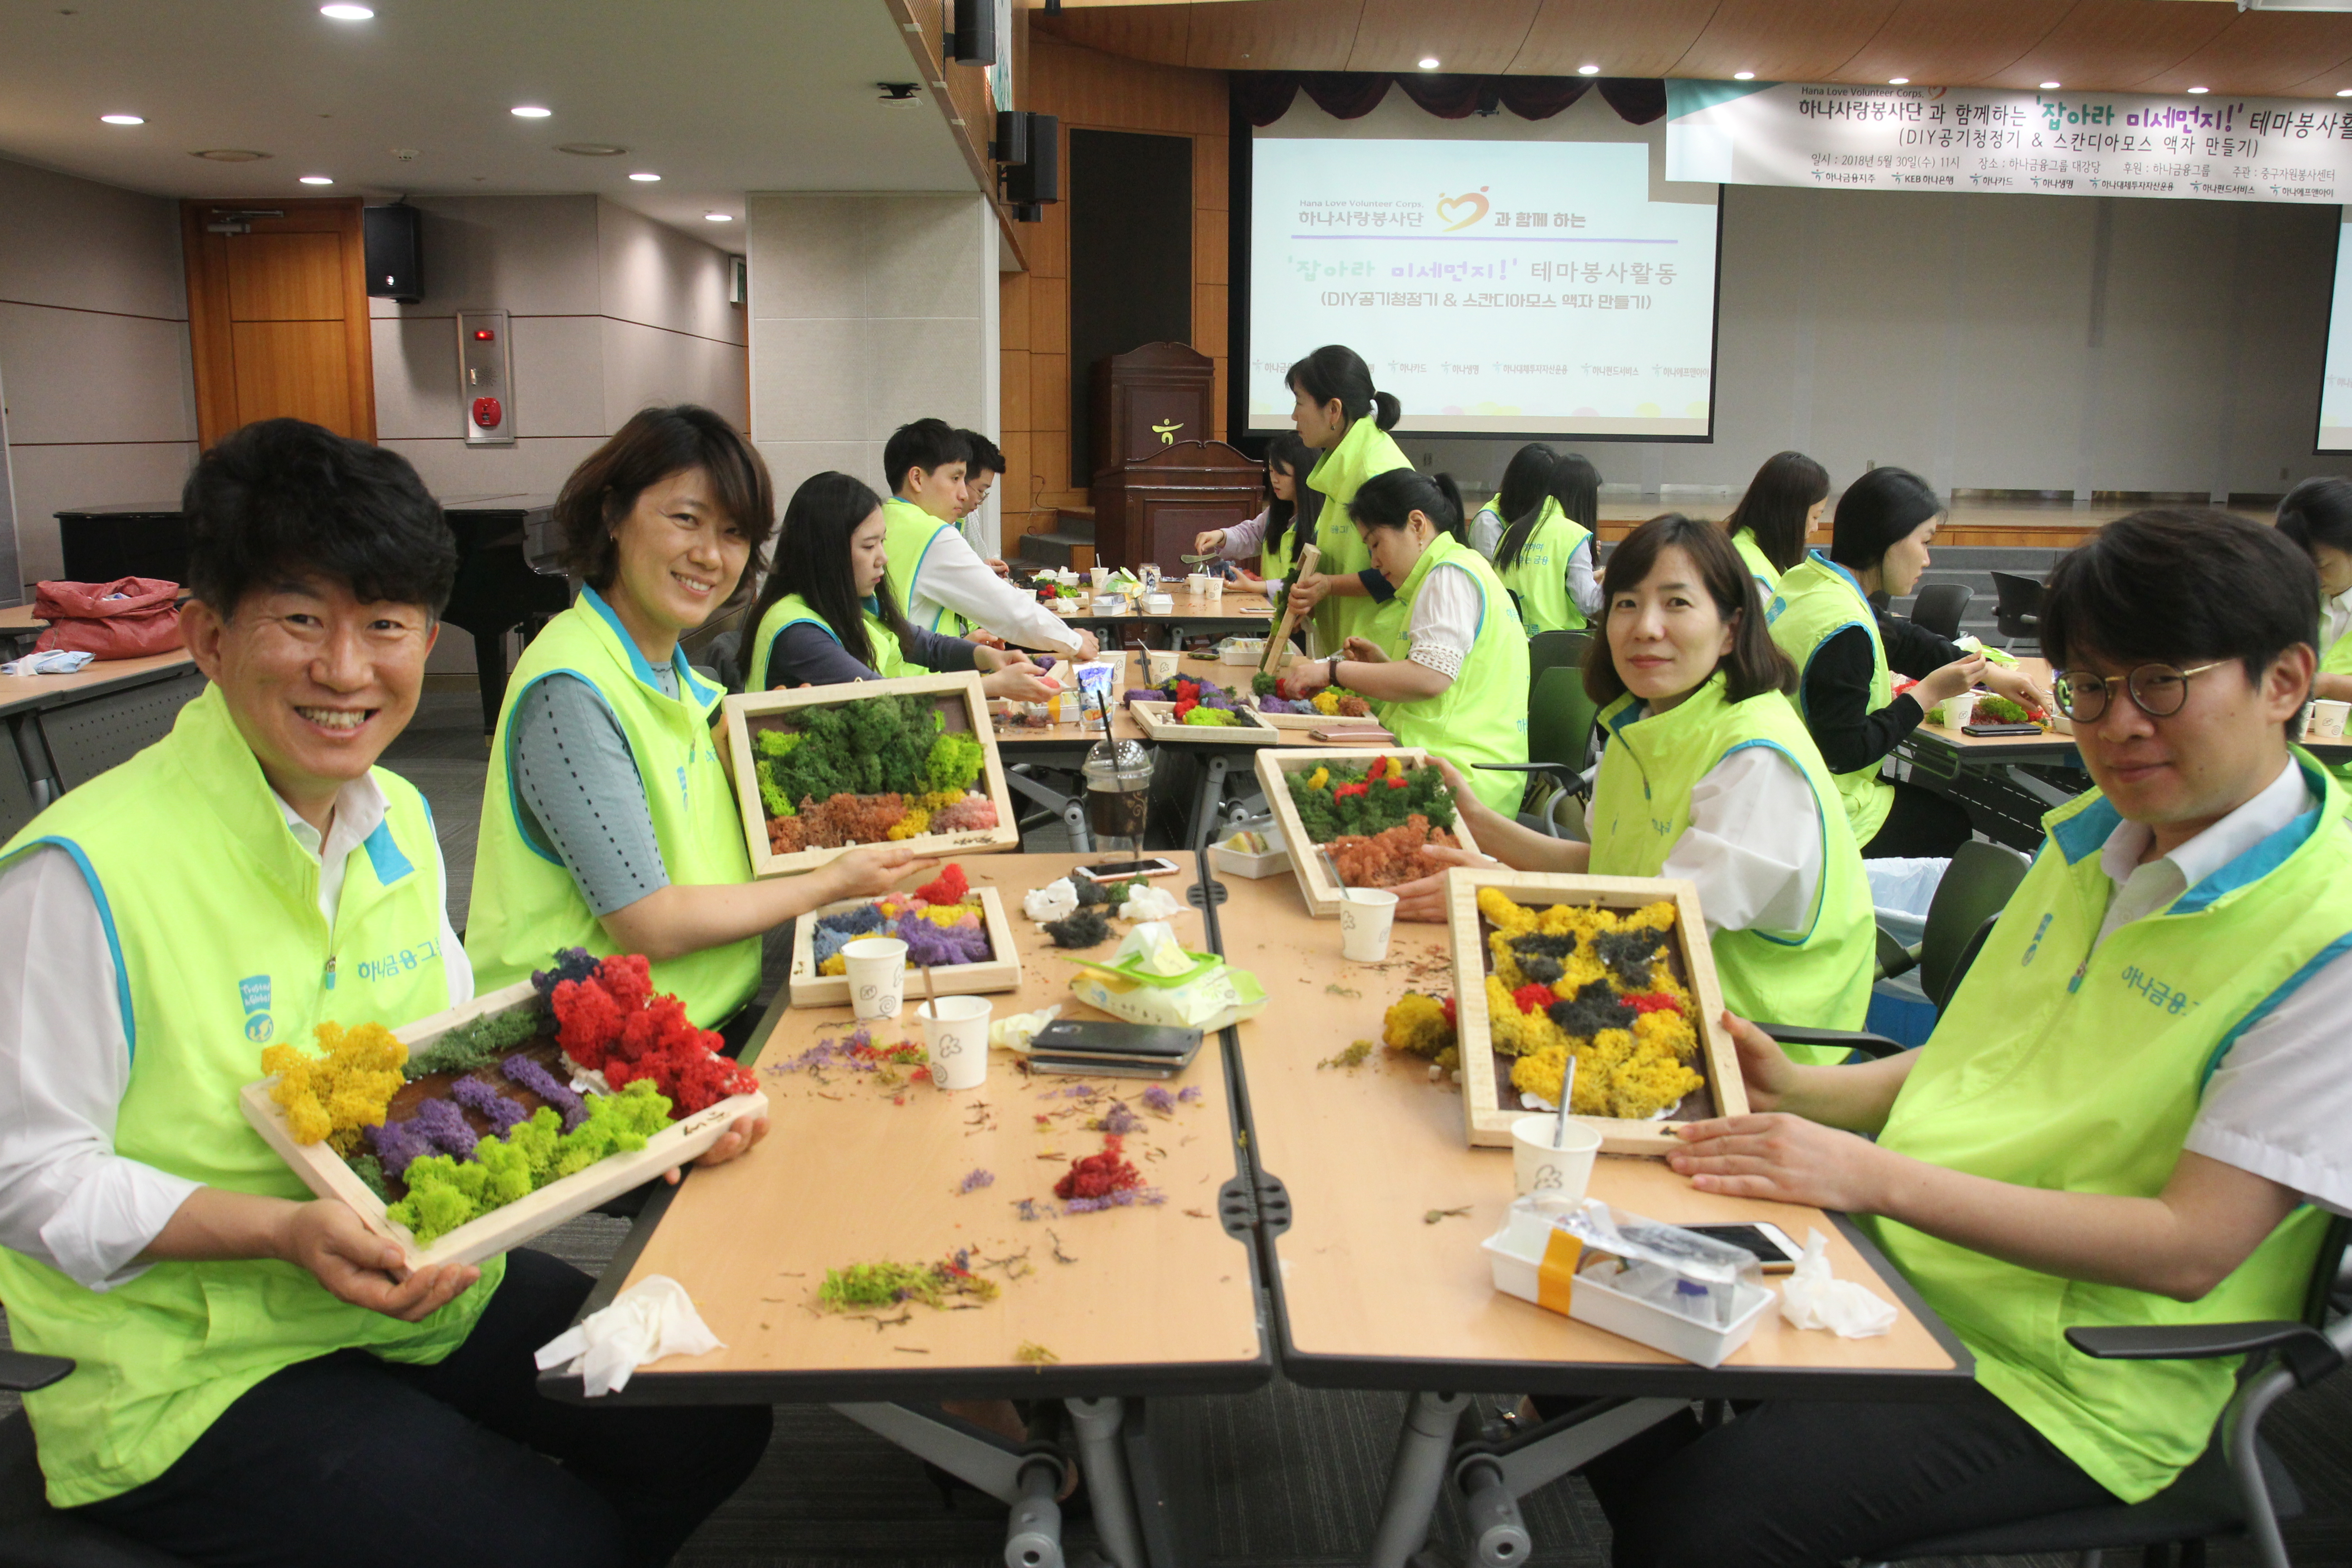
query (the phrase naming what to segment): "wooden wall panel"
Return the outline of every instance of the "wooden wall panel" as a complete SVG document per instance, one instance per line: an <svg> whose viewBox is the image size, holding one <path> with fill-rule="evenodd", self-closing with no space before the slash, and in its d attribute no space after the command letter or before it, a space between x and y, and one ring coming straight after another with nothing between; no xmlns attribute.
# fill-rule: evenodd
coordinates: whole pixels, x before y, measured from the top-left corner
<svg viewBox="0 0 2352 1568"><path fill-rule="evenodd" d="M1633 5L1619 0L1544 0L1519 54L1507 70L1520 75L1571 75L1584 63L1599 64L1605 74L1623 76L1665 76L1700 35L1717 8L1716 0L1643 0Z"/></svg>
<svg viewBox="0 0 2352 1568"><path fill-rule="evenodd" d="M1345 70L1366 0L1253 0L1247 4L1187 7L1194 13L1185 64L1196 68L1223 70L1281 68L1313 70Z"/></svg>
<svg viewBox="0 0 2352 1568"><path fill-rule="evenodd" d="M257 234L241 237L226 247L231 317L237 321L341 321L345 315L341 236L331 233Z"/></svg>
<svg viewBox="0 0 2352 1568"><path fill-rule="evenodd" d="M1813 80L1838 69L1876 34L1895 12L1897 0L1726 0L1703 32L1668 74L1680 77L1724 79L1741 70L1753 70L1765 80Z"/></svg>
<svg viewBox="0 0 2352 1568"><path fill-rule="evenodd" d="M346 371L344 330L341 321L236 321L230 330L236 365L236 425L240 426L266 418L290 417L306 420L342 434L353 429L351 389Z"/></svg>
<svg viewBox="0 0 2352 1568"><path fill-rule="evenodd" d="M2212 4L2157 3L2153 0L2079 0L2049 34L1998 79L2028 87L2042 79L2056 79L2081 89L2134 90L2192 56L2237 18L2233 7Z"/></svg>
<svg viewBox="0 0 2352 1568"><path fill-rule="evenodd" d="M1871 81L1902 75L1950 86L2008 82L2010 69L2044 40L2072 7L2074 0L1978 0L1964 8L1944 0L1904 0L1875 35L1839 68L1847 79ZM2030 88L2044 78L2020 84Z"/></svg>
<svg viewBox="0 0 2352 1568"><path fill-rule="evenodd" d="M2352 51L2344 16L2312 14L2258 13L2238 15L2206 46L2170 70L2150 79L2150 90L2168 91L2225 80L2231 92L2261 95L2330 92L2347 84L2347 61Z"/></svg>
<svg viewBox="0 0 2352 1568"><path fill-rule="evenodd" d="M1365 0L1346 68L1355 71L1414 71L1421 58L1434 55L1445 73L1502 73L1511 65L1528 37L1542 0Z"/></svg>

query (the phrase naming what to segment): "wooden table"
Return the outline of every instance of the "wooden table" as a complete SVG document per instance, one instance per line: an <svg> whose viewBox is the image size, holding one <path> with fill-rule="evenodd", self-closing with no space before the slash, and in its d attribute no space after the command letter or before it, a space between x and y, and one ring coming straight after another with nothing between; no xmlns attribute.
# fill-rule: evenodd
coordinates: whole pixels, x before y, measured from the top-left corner
<svg viewBox="0 0 2352 1568"><path fill-rule="evenodd" d="M1090 596L1087 609L1062 616L1066 623L1095 628L1100 639L1117 638L1123 627L1160 628L1167 647L1181 647L1187 635L1270 636L1275 621L1270 603L1264 591L1230 584L1216 599L1190 592L1178 578L1172 588L1162 584L1174 602L1171 610L1148 612L1132 608L1121 614L1095 614Z"/></svg>
<svg viewBox="0 0 2352 1568"><path fill-rule="evenodd" d="M976 1431L875 1402L1055 1396L1077 1403L1103 1439L1080 1445L1097 1517L1111 1547L1129 1485L1118 1458L1122 1402L1152 1394L1244 1392L1269 1381L1272 1357L1260 1328L1254 1249L1220 1220L1222 1189L1239 1183L1238 1135L1223 1055L1213 1038L1170 1089L1202 1092L1164 1119L1141 1109L1142 1079L1026 1077L1010 1053L995 1051L982 1089L950 1094L919 1082L894 1095L866 1074L835 1068L820 1079L783 1066L819 1042L854 1029L849 1007L790 1008L779 997L744 1050L772 1102L772 1133L753 1154L657 1191L583 1311L598 1310L628 1283L658 1273L681 1280L725 1350L661 1361L610 1398L661 1403L848 1401L846 1413L937 1461ZM817 1311L815 1293L828 1268L883 1259L926 1264L969 1247L975 1271L1002 1286L998 1299L971 1310L908 1307L899 1324ZM1077 856L987 856L960 861L975 886L995 885L1014 914L1024 973L1020 991L992 996L996 1017L1061 1003L1065 1016L1097 1016L1070 995L1071 966L1017 910L1023 892L1066 873ZM1166 1202L1023 1223L1017 1200L1054 1205L1053 1181L1104 1142L1083 1124L1117 1097L1146 1120L1126 1150ZM1133 1477L1145 1500L1142 1553L1111 1552L1127 1568L1165 1561L1151 1539L1155 1478ZM913 1005L921 982L909 976L910 1005L873 1037L921 1039ZM1187 945L1205 946L1202 917L1189 909L1175 919ZM993 1184L960 1196L959 1183L975 1169L993 1173ZM577 1398L580 1381L547 1375L541 1386ZM1050 1364L1022 1360L1030 1344L1051 1351ZM1079 1083L1100 1091L1090 1102L1064 1097Z"/></svg>
<svg viewBox="0 0 2352 1568"><path fill-rule="evenodd" d="M95 661L72 674L0 678L0 721L7 729L7 745L0 759L0 835L12 835L50 801L168 732L181 707L201 690L204 683L188 654L183 649L141 658Z"/></svg>
<svg viewBox="0 0 2352 1568"><path fill-rule="evenodd" d="M1802 1244L1810 1228L1826 1235L1834 1272L1897 1304L1901 1317L1888 1336L1856 1341L1790 1328L1773 1309L1743 1348L1715 1371L1701 1368L1495 1290L1480 1241L1497 1231L1513 1194L1511 1151L1467 1146L1458 1089L1431 1082L1424 1064L1379 1049L1359 1068L1321 1066L1354 1039L1379 1040L1384 1009L1408 990L1451 994L1443 925L1398 925L1387 963L1367 966L1341 959L1337 922L1309 918L1293 877L1222 878L1229 897L1213 912L1222 952L1260 977L1272 995L1265 1012L1234 1033L1261 1205L1288 1216L1262 1229L1284 1375L1307 1385L1413 1391L1373 1562L1392 1568L1421 1548L1469 1391L1577 1395L1598 1401L1578 1464L1698 1398L1938 1398L1963 1394L1973 1365L1968 1353L1854 1226L1820 1210L1698 1193L1658 1161L1605 1156L1596 1165L1591 1194L1644 1216L1682 1224L1769 1219Z"/></svg>

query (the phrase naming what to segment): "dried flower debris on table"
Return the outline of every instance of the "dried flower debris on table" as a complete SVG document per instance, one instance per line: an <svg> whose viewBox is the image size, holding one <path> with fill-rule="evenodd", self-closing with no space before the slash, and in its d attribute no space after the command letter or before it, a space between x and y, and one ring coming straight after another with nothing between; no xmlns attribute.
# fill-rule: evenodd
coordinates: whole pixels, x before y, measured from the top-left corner
<svg viewBox="0 0 2352 1568"><path fill-rule="evenodd" d="M995 827L999 808L980 787L986 752L976 735L947 730L937 702L924 696L878 696L791 710L788 727L766 721L752 735L753 763L772 852L779 855Z"/></svg>

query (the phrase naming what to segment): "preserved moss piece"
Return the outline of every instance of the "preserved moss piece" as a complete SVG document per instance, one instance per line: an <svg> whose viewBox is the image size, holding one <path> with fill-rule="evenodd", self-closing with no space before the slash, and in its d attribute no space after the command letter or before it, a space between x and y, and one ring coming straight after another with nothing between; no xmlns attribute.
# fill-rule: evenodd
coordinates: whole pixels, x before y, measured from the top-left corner
<svg viewBox="0 0 2352 1568"><path fill-rule="evenodd" d="M535 1008L524 1008L489 1015L456 1026L436 1039L419 1055L410 1058L403 1070L411 1081L432 1073L467 1074L499 1063L520 1047L546 1031L550 1016Z"/></svg>
<svg viewBox="0 0 2352 1568"><path fill-rule="evenodd" d="M1063 920L1046 923L1043 928L1056 946L1066 949L1082 949L1093 947L1108 939L1111 933L1109 923L1100 909L1082 909Z"/></svg>
<svg viewBox="0 0 2352 1568"><path fill-rule="evenodd" d="M1656 929L1638 928L1601 933L1593 939L1594 955L1616 976L1625 990L1644 991L1650 984L1652 968L1661 954L1664 940L1664 933Z"/></svg>

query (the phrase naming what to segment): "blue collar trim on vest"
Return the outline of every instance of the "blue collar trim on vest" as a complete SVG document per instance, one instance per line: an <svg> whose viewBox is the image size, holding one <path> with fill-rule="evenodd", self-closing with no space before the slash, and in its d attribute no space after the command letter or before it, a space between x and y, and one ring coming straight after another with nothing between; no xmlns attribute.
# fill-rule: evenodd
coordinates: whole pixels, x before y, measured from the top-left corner
<svg viewBox="0 0 2352 1568"><path fill-rule="evenodd" d="M938 546L942 533L951 531L952 526L932 517L935 527L908 577L905 596L907 606L910 608L915 600L921 572L932 550ZM936 601L940 605L928 629L942 633L947 616L957 613L943 601ZM928 519L932 514L923 512Z"/></svg>
<svg viewBox="0 0 2352 1568"><path fill-rule="evenodd" d="M2177 914L2197 913L2206 909L2228 894L2269 874L2294 854L2317 829L2324 816L2320 808L2315 805L2200 882L2178 899L2168 912Z"/></svg>
<svg viewBox="0 0 2352 1568"><path fill-rule="evenodd" d="M103 886L83 849L71 839L50 836L30 840L21 847L24 851L42 845L60 848L70 856L89 888L100 920L114 968L119 1013L124 1032L127 1059L135 1059L135 1022L127 970L117 929Z"/></svg>
<svg viewBox="0 0 2352 1568"><path fill-rule="evenodd" d="M2248 1030L2275 1010L2315 973L2352 949L2352 933L2347 933L2321 950L2284 984L2242 1018L2220 1039L2209 1059L2200 1084L2200 1094L2238 1039Z"/></svg>
<svg viewBox="0 0 2352 1568"><path fill-rule="evenodd" d="M1808 560L1816 562L1835 574L1848 584L1861 602L1868 605L1868 595L1861 588L1858 580L1849 569L1836 563L1817 548L1808 550Z"/></svg>
<svg viewBox="0 0 2352 1568"><path fill-rule="evenodd" d="M380 885L388 887L412 873L415 868L394 841L387 815L362 842L376 878Z"/></svg>
<svg viewBox="0 0 2352 1568"><path fill-rule="evenodd" d="M606 600L592 586L583 585L580 601L609 626L627 657L633 673L641 682L664 697L670 696L660 689L653 668ZM681 646L674 648L670 664L680 695L691 698L706 710L724 695L723 691L700 679L692 669Z"/></svg>
<svg viewBox="0 0 2352 1568"><path fill-rule="evenodd" d="M2050 836L2071 866L2101 848L2123 819L2118 809L2102 795L2094 799L2074 814L2051 824Z"/></svg>

